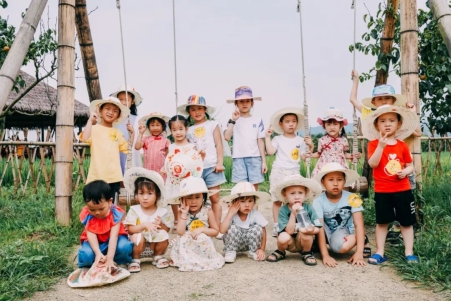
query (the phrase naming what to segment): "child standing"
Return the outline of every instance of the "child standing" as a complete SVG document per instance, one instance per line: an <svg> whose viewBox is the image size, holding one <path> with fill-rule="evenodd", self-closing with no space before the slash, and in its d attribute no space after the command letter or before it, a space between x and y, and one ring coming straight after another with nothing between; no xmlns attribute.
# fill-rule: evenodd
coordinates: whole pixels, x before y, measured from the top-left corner
<svg viewBox="0 0 451 301"><path fill-rule="evenodd" d="M181 181L179 198L181 198L181 205L179 219L177 227L177 237L171 251L172 266L178 267L180 271L202 271L218 269L224 265L224 258L216 251L211 238L217 236L219 228L214 215L210 207L206 205L206 201L211 194L219 192L209 191L202 178L193 177L189 177Z"/></svg>
<svg viewBox="0 0 451 301"><path fill-rule="evenodd" d="M261 101L261 97L253 97L251 88L246 86L240 86L235 91L235 99L231 100L227 100L227 103L234 103L236 107L231 119L228 122L227 128L224 132L224 137L227 142L233 137L233 147L232 156L233 160L232 173L232 183L249 182L254 185L256 190L258 190L258 184L263 182L264 178L263 174L267 171L264 140L265 134L263 120L250 114L255 100Z"/></svg>
<svg viewBox="0 0 451 301"><path fill-rule="evenodd" d="M324 265L335 267L338 263L329 254L327 243L333 252L342 254L347 253L356 246L356 251L348 261L348 262L358 266L365 266L363 259L370 257L371 253L369 245L363 246L370 243L365 235L364 225L362 211L363 211L361 198L357 195L343 190L344 186L349 186L356 181L359 177L358 173L353 170L345 168L338 163L327 163L314 178L314 179L320 183L325 190L321 195L314 200L313 206L323 226L323 230L318 233L318 243Z"/></svg>
<svg viewBox="0 0 451 301"><path fill-rule="evenodd" d="M405 256L407 263L418 263L418 257L413 254L414 231L413 226L416 222L414 199L409 181L407 177L413 170L412 158L408 146L402 140L410 135L419 124L416 114L404 108L386 105L381 106L364 120L363 127L363 135L369 140L368 147L368 162L373 171L375 198L376 224L376 253L369 258L369 264L379 264L384 262L388 259L384 254L384 246L389 224L396 220L400 223L402 235L405 247Z"/></svg>
<svg viewBox="0 0 451 301"><path fill-rule="evenodd" d="M315 180L302 177L301 175L292 175L287 177L280 183L276 187L274 191L278 199L285 203L280 209L278 218L279 226L279 233L277 239L277 250L267 257L267 261L272 262L277 262L286 258L286 251L293 252L300 252L302 256L302 260L306 265L313 266L318 264L311 250L314 237L320 230L322 226L312 205L306 202L316 198L321 192L321 187ZM311 228L302 228L298 226L299 221L296 216L298 210L303 209L307 212L312 224Z"/></svg>
<svg viewBox="0 0 451 301"><path fill-rule="evenodd" d="M247 182L242 182L235 185L232 189L230 195L220 199L226 203L231 203L227 215L221 223L219 230L224 235L223 239L224 243L225 262L234 263L237 252L241 252L248 251L248 257L260 261L265 259L266 233L266 226L269 222L256 210L252 208L266 202L270 199L269 194L264 192L256 191L253 185Z"/></svg>
<svg viewBox="0 0 451 301"><path fill-rule="evenodd" d="M91 160L87 179L87 183L96 180L103 180L109 184L111 188L113 197L119 192L121 182L123 178L120 162L119 151L126 154L128 150L128 144L120 130L113 127L125 121L130 112L128 108L122 104L117 98L109 97L108 99L102 100L96 100L90 103L90 107L91 115L84 130L80 135L80 141L90 144L91 154ZM100 123L93 125L98 119L100 117Z"/></svg>
<svg viewBox="0 0 451 301"><path fill-rule="evenodd" d="M270 176L270 192L273 203L272 210L274 222L274 226L272 236L277 236L278 231L278 215L282 202L276 198L274 191L275 187L287 176L300 173L300 158L304 155L306 148L306 141L308 144L312 153L314 146L309 137L303 138L295 134L304 127L303 123L304 115L302 110L297 108L284 108L273 114L271 118L271 124L266 133L265 145L266 145L266 154L271 155L277 154L273 163ZM274 137L271 141L273 131L280 135Z"/></svg>
<svg viewBox="0 0 451 301"><path fill-rule="evenodd" d="M205 151L205 157L203 161L203 170L202 177L206 184L208 189L213 190L219 190L221 184L226 182L224 173L223 156L223 147L221 135L218 124L218 122L210 120L210 116L214 113L214 108L207 105L204 96L191 95L188 99L187 104L180 105L178 109L180 114L188 114L190 119L194 124L189 127L187 135L188 141L194 144L198 151ZM219 194L213 194L210 198L212 208L219 226L222 210L219 200Z"/></svg>
<svg viewBox="0 0 451 301"><path fill-rule="evenodd" d="M169 244L168 241L169 237L168 232L172 226L172 222L164 203L165 192L164 181L159 173L142 168L132 168L127 170L124 176L124 186L130 194L134 194L140 204L131 206L127 214L124 224L127 228L131 240L134 244L132 257L134 257L128 269L131 272L140 272L140 255L145 249L147 244L149 244L149 248L154 256L152 264L159 268L167 268L169 264L168 260L163 256Z"/></svg>
<svg viewBox="0 0 451 301"><path fill-rule="evenodd" d="M144 168L155 171L159 173L164 165L165 158L167 154L170 143L169 139L166 138L164 134L166 130L166 124L170 119L157 111L143 117L139 121L139 133L134 149L139 150L144 147ZM163 174L163 178L165 179L167 175Z"/></svg>
<svg viewBox="0 0 451 301"><path fill-rule="evenodd" d="M121 221L124 211L112 203L113 201L113 195L109 185L100 179L86 184L83 190L83 198L86 205L82 210L79 217L85 228L80 238L81 247L78 253L78 268L97 266L105 267L109 273L112 269L116 268L115 263L120 264L129 264L132 260L132 255L133 243L128 240L126 231Z"/></svg>

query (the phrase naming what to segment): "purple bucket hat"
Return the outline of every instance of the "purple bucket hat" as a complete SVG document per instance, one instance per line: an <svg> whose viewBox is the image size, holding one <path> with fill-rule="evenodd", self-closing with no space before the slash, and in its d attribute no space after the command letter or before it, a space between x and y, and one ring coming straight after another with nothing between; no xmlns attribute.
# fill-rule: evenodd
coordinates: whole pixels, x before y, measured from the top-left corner
<svg viewBox="0 0 451 301"><path fill-rule="evenodd" d="M245 99L249 99L261 101L263 99L260 97L254 97L251 88L247 86L241 86L235 89L235 99L225 101L228 103L235 103L235 101Z"/></svg>

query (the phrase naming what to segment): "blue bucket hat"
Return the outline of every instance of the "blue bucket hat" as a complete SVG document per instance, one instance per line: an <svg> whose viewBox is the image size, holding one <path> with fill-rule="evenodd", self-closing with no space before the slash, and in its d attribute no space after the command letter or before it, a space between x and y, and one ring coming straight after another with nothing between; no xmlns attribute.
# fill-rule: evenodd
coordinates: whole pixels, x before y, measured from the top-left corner
<svg viewBox="0 0 451 301"><path fill-rule="evenodd" d="M374 87L372 93L372 97L365 98L362 100L362 104L370 108L376 108L376 107L372 102L372 101L375 97L382 96L391 96L395 98L395 101L393 105L396 106L406 107L407 102L407 98L403 95L395 93L395 89L390 85L388 85L384 84L386 85L381 85Z"/></svg>

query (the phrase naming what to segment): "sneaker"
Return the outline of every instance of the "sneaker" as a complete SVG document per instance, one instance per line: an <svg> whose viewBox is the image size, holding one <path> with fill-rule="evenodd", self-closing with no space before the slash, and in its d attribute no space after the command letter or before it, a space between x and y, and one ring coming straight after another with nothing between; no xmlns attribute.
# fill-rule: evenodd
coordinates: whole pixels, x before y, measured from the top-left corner
<svg viewBox="0 0 451 301"><path fill-rule="evenodd" d="M278 223L275 223L274 226L272 233L273 238L274 237L277 237L278 236L279 228Z"/></svg>
<svg viewBox="0 0 451 301"><path fill-rule="evenodd" d="M256 261L258 260L256 252L250 251L252 250L249 250L247 255L250 259L251 258Z"/></svg>
<svg viewBox="0 0 451 301"><path fill-rule="evenodd" d="M231 263L235 262L236 256L236 252L234 251L229 251L225 253L224 258L226 263Z"/></svg>

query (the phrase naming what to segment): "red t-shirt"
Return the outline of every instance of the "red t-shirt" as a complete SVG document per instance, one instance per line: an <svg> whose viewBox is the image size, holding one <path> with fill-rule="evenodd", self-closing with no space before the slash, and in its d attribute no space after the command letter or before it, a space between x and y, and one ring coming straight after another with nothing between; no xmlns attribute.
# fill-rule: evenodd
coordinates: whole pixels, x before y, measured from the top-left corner
<svg viewBox="0 0 451 301"><path fill-rule="evenodd" d="M408 145L404 142L398 139L395 145L387 145L384 149L378 166L373 169L374 187L374 192L399 192L411 189L410 183L407 177L399 179L396 172L406 167L406 163L412 163L412 159ZM371 158L378 145L379 140L373 140L368 143L368 158Z"/></svg>

